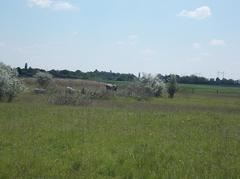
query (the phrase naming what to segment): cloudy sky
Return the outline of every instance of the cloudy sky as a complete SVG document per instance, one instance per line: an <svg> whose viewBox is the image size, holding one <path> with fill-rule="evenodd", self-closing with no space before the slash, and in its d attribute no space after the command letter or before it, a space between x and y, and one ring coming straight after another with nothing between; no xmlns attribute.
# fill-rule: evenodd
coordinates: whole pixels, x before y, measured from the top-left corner
<svg viewBox="0 0 240 179"><path fill-rule="evenodd" d="M227 78L240 79L240 10L240 1L234 0L196 0L192 1L186 0L170 0L166 1L160 0L40 0L1 0L0 5L0 61L15 67L23 66L26 61L30 66L48 69L66 69L87 71L96 69L108 71L137 73L142 72L167 74L171 73L183 75L198 74L208 77L216 77L218 71L224 71Z"/></svg>

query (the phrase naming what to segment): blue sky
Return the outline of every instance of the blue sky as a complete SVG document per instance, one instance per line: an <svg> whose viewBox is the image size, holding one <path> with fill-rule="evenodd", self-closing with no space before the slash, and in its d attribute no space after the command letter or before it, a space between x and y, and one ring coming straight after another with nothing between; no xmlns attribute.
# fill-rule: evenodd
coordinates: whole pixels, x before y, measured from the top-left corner
<svg viewBox="0 0 240 179"><path fill-rule="evenodd" d="M218 71L224 71L227 78L240 79L240 20L240 1L232 0L197 0L193 1L185 0L180 1L174 0L163 1L155 0L53 0L1 0L0 11L0 61L15 67L23 66L26 61L30 66L48 69L66 69L87 71L96 69L100 70L131 73L137 74L138 72L170 74L171 73L183 75L198 74L208 77L216 77Z"/></svg>

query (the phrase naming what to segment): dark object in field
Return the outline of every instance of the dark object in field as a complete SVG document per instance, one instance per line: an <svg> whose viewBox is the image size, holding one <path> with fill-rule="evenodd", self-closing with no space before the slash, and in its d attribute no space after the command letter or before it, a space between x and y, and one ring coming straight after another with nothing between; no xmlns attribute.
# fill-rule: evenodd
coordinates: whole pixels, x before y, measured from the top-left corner
<svg viewBox="0 0 240 179"><path fill-rule="evenodd" d="M35 88L33 91L34 93L39 94L44 94L48 91L45 89L39 88Z"/></svg>
<svg viewBox="0 0 240 179"><path fill-rule="evenodd" d="M81 93L83 95L87 94L86 93L86 92L85 88L82 88Z"/></svg>
<svg viewBox="0 0 240 179"><path fill-rule="evenodd" d="M118 86L116 85L110 84L106 84L106 90L113 91L117 91Z"/></svg>

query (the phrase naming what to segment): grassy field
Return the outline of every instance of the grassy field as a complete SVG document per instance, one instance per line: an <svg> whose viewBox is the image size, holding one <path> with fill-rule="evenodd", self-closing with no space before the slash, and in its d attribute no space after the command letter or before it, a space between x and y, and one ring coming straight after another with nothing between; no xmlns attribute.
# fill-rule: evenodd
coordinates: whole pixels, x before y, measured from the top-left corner
<svg viewBox="0 0 240 179"><path fill-rule="evenodd" d="M133 178L139 179L152 178L170 178L215 179L240 178L240 89L223 87L220 93L216 93L216 87L183 85L175 99L169 99L165 97L141 101L131 98L122 98L118 97L108 100L97 100L90 105L77 107L52 105L47 103L47 97L43 95L37 95L27 92L21 95L12 103L0 103L0 178ZM81 86L83 82L71 81L71 84L76 84ZM59 83L68 83L60 80ZM98 84L94 82L93 86Z"/></svg>
<svg viewBox="0 0 240 179"><path fill-rule="evenodd" d="M240 96L240 88L234 87L215 86L213 85L198 85L184 84L180 84L179 87L181 92L194 92L192 93L199 92L204 93L221 94L225 95L228 94Z"/></svg>

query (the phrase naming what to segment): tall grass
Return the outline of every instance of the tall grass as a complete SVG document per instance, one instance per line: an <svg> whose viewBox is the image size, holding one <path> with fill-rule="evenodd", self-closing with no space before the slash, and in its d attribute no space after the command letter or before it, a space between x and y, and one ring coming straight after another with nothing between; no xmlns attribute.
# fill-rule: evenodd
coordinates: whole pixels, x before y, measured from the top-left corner
<svg viewBox="0 0 240 179"><path fill-rule="evenodd" d="M47 103L47 97L43 95L24 94L11 104L5 103L0 103L0 178L194 178L209 178L213 179L238 178L240 174L240 117L240 99L227 96L221 98L217 96L191 95L186 98L180 94L174 99L161 98L148 101L137 101L131 98L116 98L105 101L98 101L90 105L76 107L51 105Z"/></svg>

